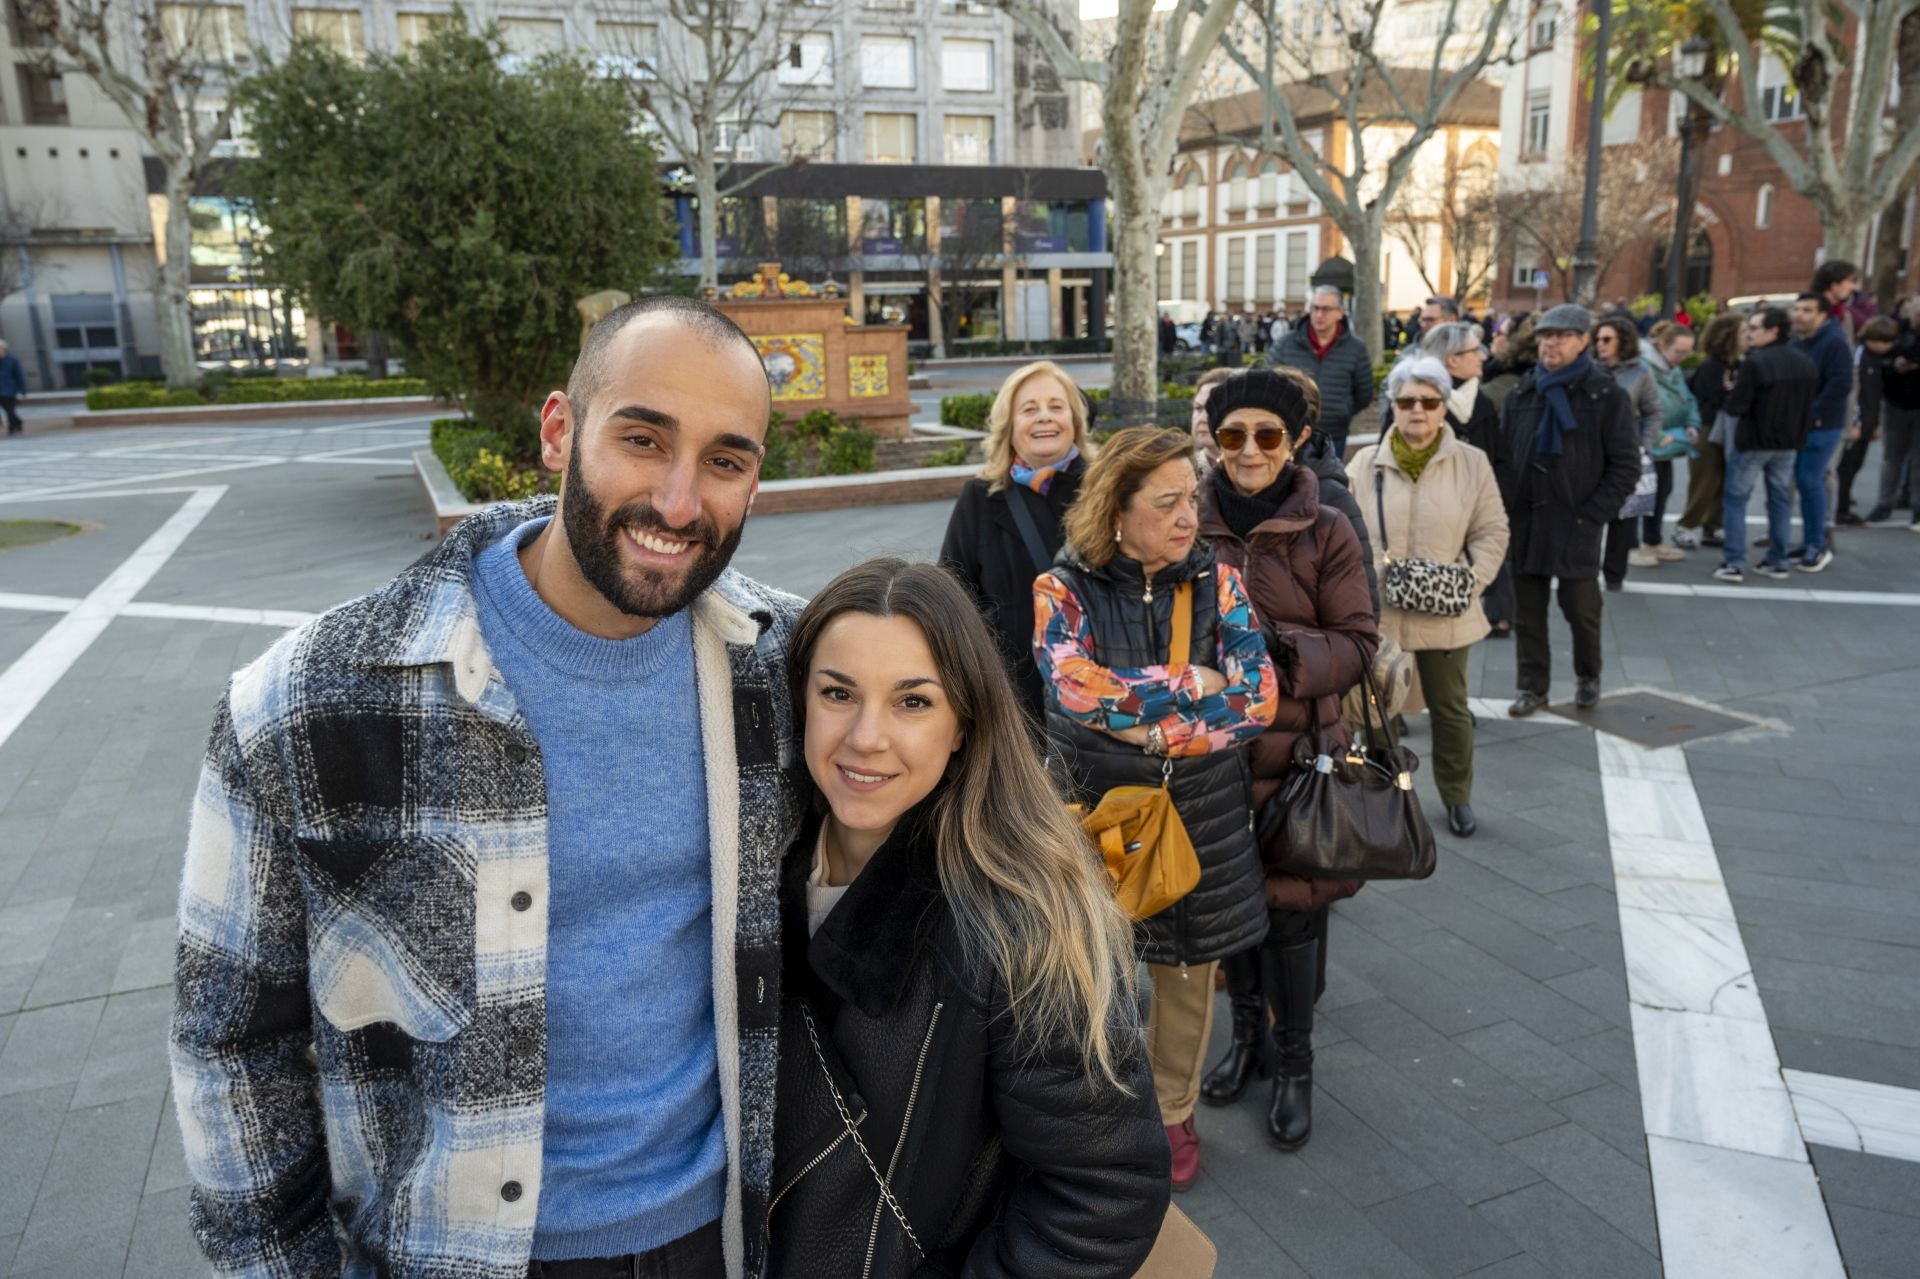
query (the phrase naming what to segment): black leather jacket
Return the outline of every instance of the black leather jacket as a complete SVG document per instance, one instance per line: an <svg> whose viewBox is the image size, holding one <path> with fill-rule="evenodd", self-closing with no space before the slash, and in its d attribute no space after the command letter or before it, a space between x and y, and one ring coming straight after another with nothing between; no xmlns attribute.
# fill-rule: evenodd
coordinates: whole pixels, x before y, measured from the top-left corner
<svg viewBox="0 0 1920 1279"><path fill-rule="evenodd" d="M809 941L804 896L818 819L790 853L783 873L784 991L770 1232L772 1279L936 1279L1129 1279L1151 1250L1170 1196L1170 1155L1133 1007L1120 1009L1116 1038L1128 1047L1121 1068L1133 1095L1091 1086L1075 1052L1058 1046L1032 1054L1013 1041L1004 981L963 955L938 880L928 802L906 817ZM916 1248L879 1192L877 1180L847 1130L826 1082L830 1072L868 1155L883 1173L920 1246ZM823 1050L815 1053L806 1014Z"/></svg>

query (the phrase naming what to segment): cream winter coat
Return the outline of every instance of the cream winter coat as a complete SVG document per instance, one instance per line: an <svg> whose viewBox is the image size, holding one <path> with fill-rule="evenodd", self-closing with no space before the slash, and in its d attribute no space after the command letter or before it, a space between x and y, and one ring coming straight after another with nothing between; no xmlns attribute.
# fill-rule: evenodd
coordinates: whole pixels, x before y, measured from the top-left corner
<svg viewBox="0 0 1920 1279"><path fill-rule="evenodd" d="M1505 557L1509 533L1506 513L1490 462L1482 450L1459 439L1450 426L1442 424L1440 446L1414 483L1400 466L1384 436L1378 444L1362 448L1347 464L1351 491L1365 518L1382 585L1380 631L1408 651L1449 650L1476 643L1491 630L1483 609L1476 604L1459 617L1449 618L1394 609L1385 600L1385 566L1388 558L1419 557L1453 564L1470 555L1477 595L1483 594L1496 576ZM1376 498L1376 470L1383 482ZM1383 508L1386 522L1383 539L1380 516Z"/></svg>

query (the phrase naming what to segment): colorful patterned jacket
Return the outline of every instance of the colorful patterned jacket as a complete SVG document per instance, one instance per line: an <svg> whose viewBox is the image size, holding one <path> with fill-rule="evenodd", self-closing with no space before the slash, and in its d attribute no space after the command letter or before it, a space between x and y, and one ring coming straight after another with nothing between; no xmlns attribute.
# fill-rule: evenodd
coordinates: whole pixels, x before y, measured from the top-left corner
<svg viewBox="0 0 1920 1279"><path fill-rule="evenodd" d="M475 552L555 504L549 498L491 508L455 527L441 547L379 591L335 609L287 636L235 677L219 706L194 808L181 896L171 1074L193 1186L190 1223L219 1274L298 1279L371 1276L523 1279L539 1204L544 1110L547 850L544 776L538 746L482 642L470 583ZM785 646L800 602L729 572L694 604L694 646L712 835L713 992L728 1172L723 1238L729 1277L763 1273L779 1026L779 864L800 823L800 766L785 681Z"/></svg>

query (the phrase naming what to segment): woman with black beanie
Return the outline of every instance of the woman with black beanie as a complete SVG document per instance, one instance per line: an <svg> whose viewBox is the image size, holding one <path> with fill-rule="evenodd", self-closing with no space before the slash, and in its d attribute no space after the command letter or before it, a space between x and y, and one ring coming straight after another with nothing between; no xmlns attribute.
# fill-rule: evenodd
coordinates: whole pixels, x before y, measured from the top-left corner
<svg viewBox="0 0 1920 1279"><path fill-rule="evenodd" d="M1216 386L1206 404L1211 431L1221 450L1220 464L1208 475L1202 491L1201 532L1210 539L1217 562L1239 570L1264 633L1278 680L1279 704L1271 725L1252 743L1253 804L1257 813L1294 769L1293 747L1315 716L1327 741L1346 742L1339 703L1370 661L1379 641L1360 542L1347 516L1319 501L1319 477L1295 457L1310 435L1308 401L1294 382L1270 371L1251 371ZM1269 861L1263 887L1270 934L1255 950L1225 960L1233 1020L1233 1044L1228 1056L1202 1081L1202 1100L1226 1106L1241 1095L1254 1073L1276 1076L1268 1120L1268 1136L1283 1150L1299 1149L1311 1136L1312 1018L1319 950L1315 917L1331 902L1358 890L1352 882L1303 879L1276 873ZM1270 1004L1279 1033L1277 1045L1266 1014Z"/></svg>

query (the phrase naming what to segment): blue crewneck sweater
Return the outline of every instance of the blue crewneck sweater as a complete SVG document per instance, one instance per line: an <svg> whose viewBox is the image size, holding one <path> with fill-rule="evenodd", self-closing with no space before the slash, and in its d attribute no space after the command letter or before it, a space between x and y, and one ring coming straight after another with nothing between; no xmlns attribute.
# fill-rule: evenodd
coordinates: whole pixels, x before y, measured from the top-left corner
<svg viewBox="0 0 1920 1279"><path fill-rule="evenodd" d="M580 632L553 612L531 588L516 553L547 521L525 524L477 556L474 581L481 633L539 748L545 769L548 812L547 1080L541 1188L532 1256L544 1260L622 1255L654 1248L716 1220L724 1205L725 1161L712 996L710 849L690 615L684 611L662 620L641 636L616 642Z"/></svg>

